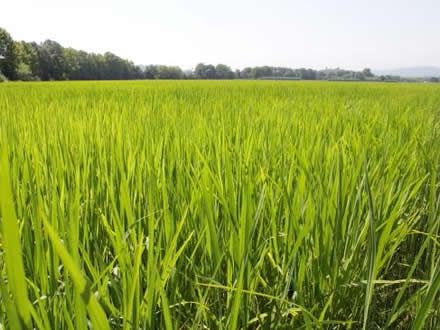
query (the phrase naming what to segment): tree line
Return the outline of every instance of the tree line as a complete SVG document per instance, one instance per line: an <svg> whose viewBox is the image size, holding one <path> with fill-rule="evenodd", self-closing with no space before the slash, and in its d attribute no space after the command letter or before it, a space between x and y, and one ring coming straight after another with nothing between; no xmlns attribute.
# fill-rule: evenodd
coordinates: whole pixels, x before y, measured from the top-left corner
<svg viewBox="0 0 440 330"><path fill-rule="evenodd" d="M266 66L250 67L234 71L228 66L224 64L215 65L200 63L192 70L184 72L177 66L153 65L137 65L110 52L102 54L88 53L84 51L64 47L55 41L49 40L39 43L33 42L15 41L5 29L0 28L0 79L28 81L73 80L121 80L144 79L275 79L298 80L363 80L372 79L374 76L370 69L365 69L361 71L354 71L339 69L316 70L303 68L296 69Z"/></svg>

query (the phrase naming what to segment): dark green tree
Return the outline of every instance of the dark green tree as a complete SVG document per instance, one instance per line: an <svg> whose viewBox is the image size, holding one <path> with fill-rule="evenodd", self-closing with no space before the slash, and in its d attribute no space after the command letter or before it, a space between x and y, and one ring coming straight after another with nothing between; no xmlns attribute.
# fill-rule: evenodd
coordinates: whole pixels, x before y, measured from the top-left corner
<svg viewBox="0 0 440 330"><path fill-rule="evenodd" d="M18 61L14 42L12 38L8 32L4 29L0 27L0 71L10 80L16 80L17 76Z"/></svg>
<svg viewBox="0 0 440 330"><path fill-rule="evenodd" d="M234 78L234 74L230 67L224 64L218 64L215 68L216 74L216 78L219 79L232 79Z"/></svg>
<svg viewBox="0 0 440 330"><path fill-rule="evenodd" d="M40 76L42 80L63 80L67 79L65 70L66 72L64 53L63 47L55 41L50 40L46 40L39 46L38 51L39 58L40 64Z"/></svg>
<svg viewBox="0 0 440 330"><path fill-rule="evenodd" d="M26 81L30 81L39 80L39 70L38 45L35 43L29 43L22 41L15 43L16 52L18 61L17 76L18 80Z"/></svg>
<svg viewBox="0 0 440 330"><path fill-rule="evenodd" d="M374 77L374 75L371 70L370 68L366 68L362 70L362 73L364 77Z"/></svg>
<svg viewBox="0 0 440 330"><path fill-rule="evenodd" d="M216 77L216 68L212 65L210 64L206 65L202 63L199 63L194 70L196 78L203 79L215 79Z"/></svg>

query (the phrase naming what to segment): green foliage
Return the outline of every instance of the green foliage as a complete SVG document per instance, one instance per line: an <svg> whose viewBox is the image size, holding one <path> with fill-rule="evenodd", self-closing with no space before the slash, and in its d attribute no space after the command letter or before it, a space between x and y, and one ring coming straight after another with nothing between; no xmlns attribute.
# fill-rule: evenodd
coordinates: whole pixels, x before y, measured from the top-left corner
<svg viewBox="0 0 440 330"><path fill-rule="evenodd" d="M6 77L6 75L5 77L1 71L0 72L0 83L8 81L8 79Z"/></svg>
<svg viewBox="0 0 440 330"><path fill-rule="evenodd" d="M2 230L2 246L7 253L5 254L4 263L8 280L9 291L12 297L18 316L14 315L13 319L19 318L19 322L13 322L19 324L19 328L23 327L29 329L31 328L31 315L30 313L31 305L28 299L28 294L26 288L26 282L22 257L22 251L18 225L10 183L11 181L8 160L8 153L4 144L0 156L0 180L1 184L0 193L0 208L2 220L1 226ZM4 137L1 142L5 143ZM2 294L3 300L5 300L3 293ZM1 266L4 266L2 261Z"/></svg>
<svg viewBox="0 0 440 330"><path fill-rule="evenodd" d="M0 27L0 70L7 79L12 80L16 79L16 72L18 64L18 61L14 42L12 38L8 32Z"/></svg>
<svg viewBox="0 0 440 330"><path fill-rule="evenodd" d="M234 79L234 74L229 66L228 66L224 64L219 64L215 67L216 73L216 79Z"/></svg>
<svg viewBox="0 0 440 330"><path fill-rule="evenodd" d="M212 66L211 64L206 65L202 63L199 63L196 67L194 71L194 74L196 78L203 79L215 79L216 77L216 69L213 64Z"/></svg>
<svg viewBox="0 0 440 330"><path fill-rule="evenodd" d="M20 63L17 69L17 79L23 81L34 81L39 79L35 76L34 76L32 71L31 70L30 66L22 62L23 63Z"/></svg>
<svg viewBox="0 0 440 330"><path fill-rule="evenodd" d="M15 47L17 55L18 60L17 75L17 80L27 81L31 81L40 80L39 76L40 72L40 64L38 50L38 45L35 43L29 43L22 41L20 42L15 42Z"/></svg>
<svg viewBox="0 0 440 330"><path fill-rule="evenodd" d="M400 77L384 77L376 78L368 67L361 71L354 71L339 69L316 70L303 68L296 69L266 66L247 68L233 72L231 68L224 64L213 65L200 63L195 67L194 71L184 72L177 66L156 65L140 66L109 52L102 55L89 53L71 48L65 48L55 41L47 40L41 43L14 42L8 33L0 28L0 55L6 58L0 60L0 68L10 80L21 80L25 81L42 80L46 81L57 80L122 80L145 79L182 79L186 78L205 79L233 79L237 78L246 79L291 80L347 80L351 81L376 80L400 80Z"/></svg>
<svg viewBox="0 0 440 330"><path fill-rule="evenodd" d="M219 81L79 82L1 84L0 89L0 325L7 329L204 329L436 329L440 328L440 268L439 263L440 231L439 159L440 153L440 85L428 84L334 83L249 81L231 82ZM76 52L64 50L65 63L75 63ZM107 60L118 61L107 53ZM72 72L81 72L74 64Z"/></svg>

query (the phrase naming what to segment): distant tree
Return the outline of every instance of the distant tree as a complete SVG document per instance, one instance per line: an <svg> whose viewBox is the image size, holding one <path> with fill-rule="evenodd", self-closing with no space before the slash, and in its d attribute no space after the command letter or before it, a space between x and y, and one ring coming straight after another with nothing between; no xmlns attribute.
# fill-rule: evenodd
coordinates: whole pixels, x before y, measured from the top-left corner
<svg viewBox="0 0 440 330"><path fill-rule="evenodd" d="M204 63L200 63L198 64L197 64L194 70L194 74L196 78L202 78L202 74L203 75L205 70L205 66Z"/></svg>
<svg viewBox="0 0 440 330"><path fill-rule="evenodd" d="M80 55L78 51L74 49L70 48L64 48L63 51L66 78L70 80L82 80L83 78L81 74L81 70Z"/></svg>
<svg viewBox="0 0 440 330"><path fill-rule="evenodd" d="M119 80L123 79L124 70L123 65L122 59L114 54L110 52L105 52L104 57L105 66L103 78L107 80Z"/></svg>
<svg viewBox="0 0 440 330"><path fill-rule="evenodd" d="M354 72L353 75L356 80L360 80L363 81L365 80L367 76L365 75L364 71L360 72Z"/></svg>
<svg viewBox="0 0 440 330"><path fill-rule="evenodd" d="M39 79L35 76L33 74L29 66L29 65L26 64L22 62L20 63L19 64L17 70L17 79L21 81L34 81Z"/></svg>
<svg viewBox="0 0 440 330"><path fill-rule="evenodd" d="M195 67L194 71L183 72L180 67L174 66L159 65L139 66L110 52L99 54L89 53L71 48L65 48L55 41L47 40L41 43L14 42L6 30L0 28L0 73L3 72L2 79L19 80L91 80L152 79L232 79L236 78L247 79L262 79L266 78L279 79L303 79L307 80L324 79L335 79L362 80L374 76L369 68L359 71L351 71L338 68L334 69L327 69L318 71L304 68L294 69L283 67L273 67L267 66L249 67L233 72L229 66L222 64L215 65L200 63ZM387 80L399 80L401 77L383 76L378 79Z"/></svg>
<svg viewBox="0 0 440 330"><path fill-rule="evenodd" d="M92 80L115 79L139 79L148 78L149 74L142 68L127 60L121 58L116 55L109 52L105 53L104 55L89 53L71 48L65 48L55 41L47 40L42 43L38 44L34 42L30 43L22 41L18 42L14 42L10 36L4 29L0 29L0 71L4 72L7 79L12 80L18 79L23 80ZM167 67L163 69L162 77L173 77L173 79L179 79L183 75L179 67Z"/></svg>
<svg viewBox="0 0 440 330"><path fill-rule="evenodd" d="M205 79L215 79L216 77L216 70L214 66L210 64L205 66L205 74L204 72Z"/></svg>
<svg viewBox="0 0 440 330"><path fill-rule="evenodd" d="M81 67L81 71L84 72L85 78L83 79L90 80L102 80L109 79L108 67L105 56L101 54L87 54L86 52L82 52L84 53L81 58L84 58L84 62L85 61Z"/></svg>
<svg viewBox="0 0 440 330"><path fill-rule="evenodd" d="M273 77L273 75L272 68L268 66L264 66L260 67L253 67L249 75L250 78L257 79L267 77Z"/></svg>
<svg viewBox="0 0 440 330"><path fill-rule="evenodd" d="M157 66L151 65L147 66L146 67L144 70L144 79L156 79L157 73L158 75L156 67Z"/></svg>
<svg viewBox="0 0 440 330"><path fill-rule="evenodd" d="M215 68L216 74L216 78L219 79L232 79L234 78L234 74L230 67L224 64L218 64Z"/></svg>
<svg viewBox="0 0 440 330"><path fill-rule="evenodd" d="M315 80L317 75L315 70L310 69L300 68L302 69L298 69L299 77L304 80Z"/></svg>
<svg viewBox="0 0 440 330"><path fill-rule="evenodd" d="M252 68L248 67L244 68L244 69L240 71L240 78L245 79L250 79L251 77Z"/></svg>
<svg viewBox="0 0 440 330"><path fill-rule="evenodd" d="M17 73L17 80L23 80L28 81L39 80L39 69L38 46L36 43L29 43L22 41L18 42L15 42L15 46L17 57L18 62Z"/></svg>
<svg viewBox="0 0 440 330"><path fill-rule="evenodd" d="M215 79L216 77L216 68L212 65L210 64L206 65L202 63L199 63L196 67L194 71L196 77L200 79Z"/></svg>
<svg viewBox="0 0 440 330"><path fill-rule="evenodd" d="M142 71L139 67L135 67L134 70L138 69L141 70L140 74L142 79L184 79L185 75L181 68L177 66L154 65L147 65Z"/></svg>
<svg viewBox="0 0 440 330"><path fill-rule="evenodd" d="M236 77L243 79L262 79L266 78L281 79L292 79L315 80L319 79L322 80L365 80L367 75L370 77L375 77L372 74L370 69L366 69L362 71L354 71L344 70L339 68L333 69L316 70L303 68L294 69L283 67L276 67L263 66L259 67L247 67L241 70L237 70Z"/></svg>
<svg viewBox="0 0 440 330"><path fill-rule="evenodd" d="M364 77L374 77L374 75L371 71L371 69L367 68L366 68L362 70L362 73Z"/></svg>
<svg viewBox="0 0 440 330"><path fill-rule="evenodd" d="M8 80L15 80L17 77L18 60L15 47L15 43L9 33L4 29L0 27L0 70Z"/></svg>
<svg viewBox="0 0 440 330"><path fill-rule="evenodd" d="M62 80L66 79L65 64L64 53L63 48L60 44L55 41L50 40L46 40L40 45L38 49L38 53L40 64L40 74L42 80Z"/></svg>
<svg viewBox="0 0 440 330"><path fill-rule="evenodd" d="M159 65L161 66L157 66L157 70L158 76L157 74L157 79L182 79L183 77L183 72L179 67L173 66L169 66Z"/></svg>
<svg viewBox="0 0 440 330"><path fill-rule="evenodd" d="M133 74L133 78L136 79L143 79L143 70L141 66L137 65L135 67L134 65Z"/></svg>

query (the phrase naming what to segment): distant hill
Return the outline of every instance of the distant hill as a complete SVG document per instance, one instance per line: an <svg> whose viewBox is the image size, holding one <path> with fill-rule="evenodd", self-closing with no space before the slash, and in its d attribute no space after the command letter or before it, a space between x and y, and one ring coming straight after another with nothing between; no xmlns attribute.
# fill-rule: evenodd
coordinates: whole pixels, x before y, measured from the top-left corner
<svg viewBox="0 0 440 330"><path fill-rule="evenodd" d="M373 70L374 75L389 75L405 77L411 78L434 77L440 77L440 67L428 66L422 66L418 67L411 67L395 69L385 70Z"/></svg>

